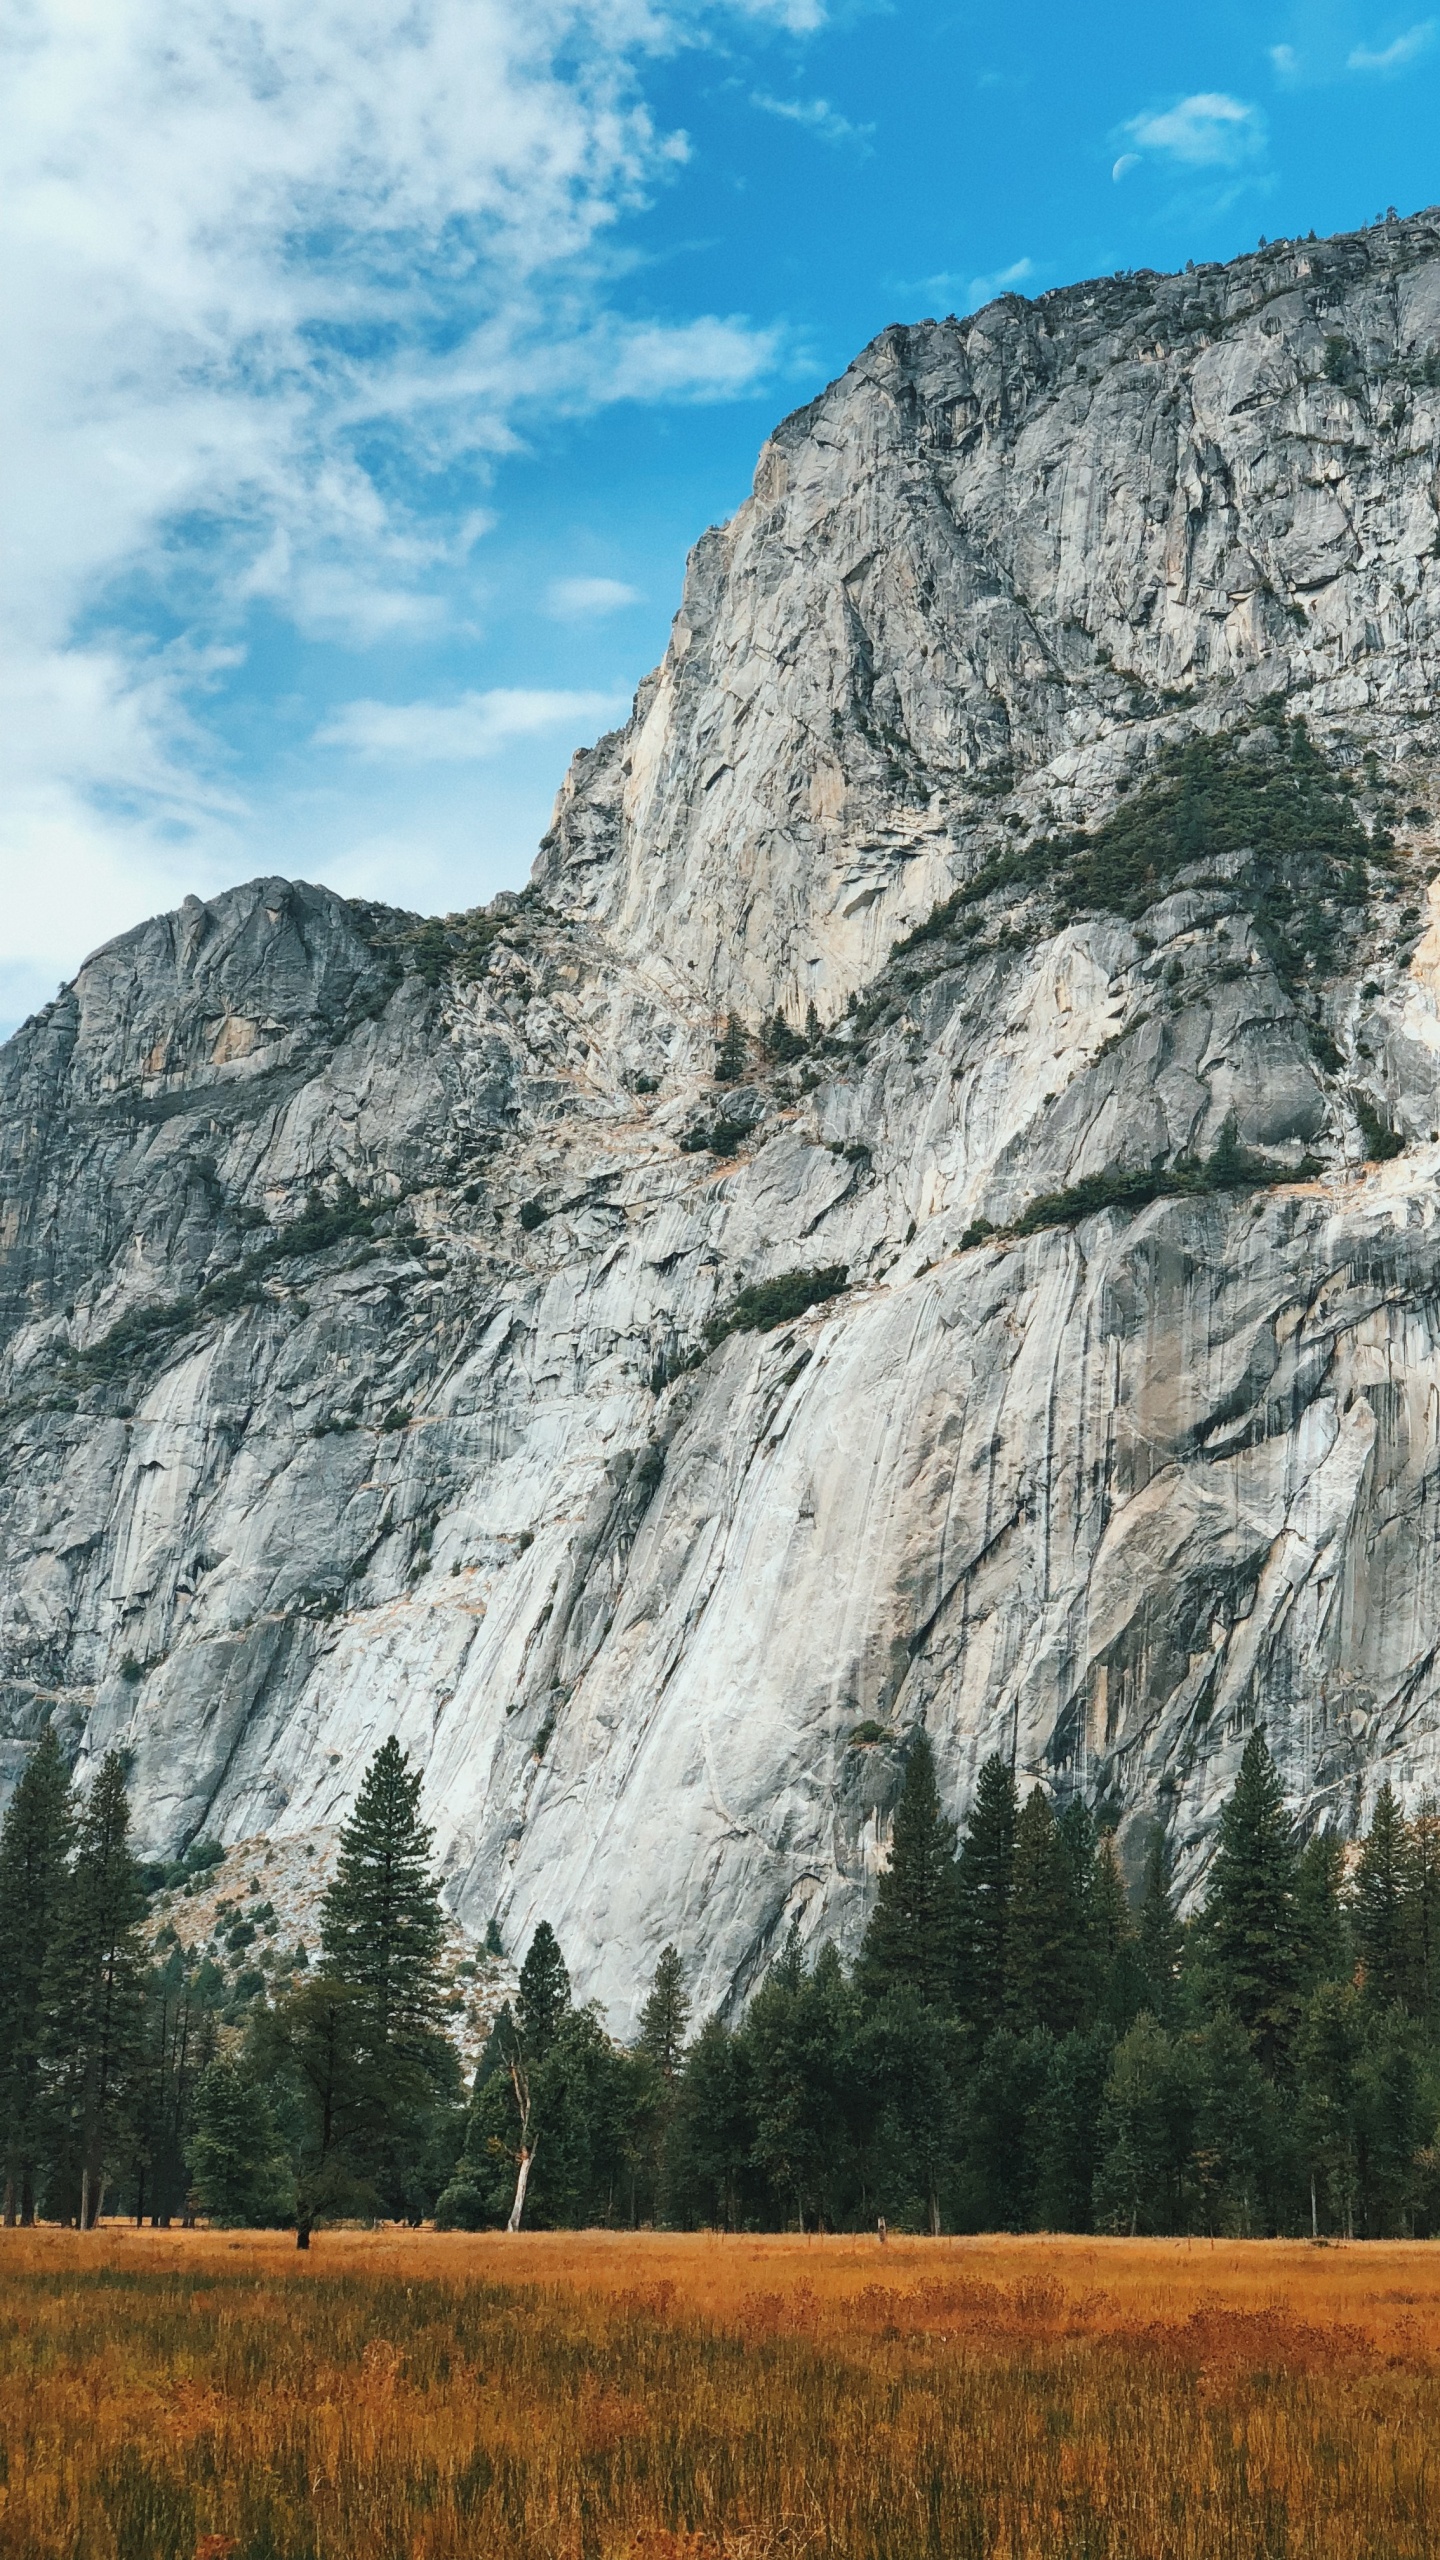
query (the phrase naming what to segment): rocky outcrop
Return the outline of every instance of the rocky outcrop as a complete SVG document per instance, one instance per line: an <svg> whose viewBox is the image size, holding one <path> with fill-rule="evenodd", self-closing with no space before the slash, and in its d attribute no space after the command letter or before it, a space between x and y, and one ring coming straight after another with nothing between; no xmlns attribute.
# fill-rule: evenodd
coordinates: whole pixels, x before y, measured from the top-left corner
<svg viewBox="0 0 1440 2560"><path fill-rule="evenodd" d="M1175 277L1129 277L885 336L765 448L751 501L695 552L669 653L625 729L576 761L527 896L439 924L264 880L122 936L0 1054L0 1269L6 1457L0 1489L0 1720L11 1770L53 1716L81 1762L123 1742L147 1845L323 1838L385 1733L417 1753L457 1916L514 1944L549 1915L579 1983L624 2025L662 1942L679 1940L701 2005L743 1997L789 1922L855 1943L909 1732L924 1721L957 1812L986 1751L1112 1808L1134 1855L1161 1817L1192 1887L1249 1726L1264 1718L1300 1819L1352 1827L1385 1774L1412 1799L1440 1780L1436 1501L1440 1501L1440 913L1431 891L1440 772L1440 224L1428 218ZM716 1042L731 1010L748 1034L740 1079L716 1083Z"/></svg>

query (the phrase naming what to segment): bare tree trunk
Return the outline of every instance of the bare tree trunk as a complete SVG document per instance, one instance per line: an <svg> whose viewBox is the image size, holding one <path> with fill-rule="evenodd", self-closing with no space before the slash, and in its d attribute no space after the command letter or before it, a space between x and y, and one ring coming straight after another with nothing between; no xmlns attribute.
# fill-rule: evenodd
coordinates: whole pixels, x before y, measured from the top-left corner
<svg viewBox="0 0 1440 2560"><path fill-rule="evenodd" d="M516 2188L507 2228L510 2233L518 2232L521 2226L526 2191L534 2152L530 2149L522 2148L520 2152Z"/></svg>
<svg viewBox="0 0 1440 2560"><path fill-rule="evenodd" d="M1316 2185L1313 2172L1310 2181L1310 2195L1312 2230L1312 2240L1318 2240L1318 2219Z"/></svg>
<svg viewBox="0 0 1440 2560"><path fill-rule="evenodd" d="M80 2211L80 2228L82 2232L90 2229L89 2201L90 2193L90 2174L87 2162L82 2168Z"/></svg>
<svg viewBox="0 0 1440 2560"><path fill-rule="evenodd" d="M16 2215L15 2184L13 2176L7 2176L5 2184L4 2203L4 2227L9 2228L15 2227Z"/></svg>

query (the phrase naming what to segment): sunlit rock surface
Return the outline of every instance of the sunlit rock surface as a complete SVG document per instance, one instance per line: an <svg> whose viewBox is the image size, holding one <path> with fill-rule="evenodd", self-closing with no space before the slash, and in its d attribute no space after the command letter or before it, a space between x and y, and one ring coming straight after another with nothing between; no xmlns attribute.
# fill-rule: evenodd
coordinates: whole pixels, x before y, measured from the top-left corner
<svg viewBox="0 0 1440 2560"><path fill-rule="evenodd" d="M0 1727L9 1774L49 1715L86 1765L124 1743L145 1843L323 1837L389 1731L418 1756L456 1915L516 1947L549 1916L581 1991L627 2025L660 1945L679 1941L700 2006L743 1997L789 1924L856 1942L909 1734L923 1720L957 1814L986 1752L1115 1810L1132 1860L1159 1816L1193 1887L1248 1729L1264 1720L1298 1816L1351 1829L1385 1775L1412 1801L1440 1781L1440 1139L1440 912L1431 896L1440 772L1440 225L1429 216L1174 277L1130 276L885 335L764 448L751 501L696 548L670 650L626 728L575 761L527 898L439 928L283 880L258 881L122 936L0 1053L0 1264L5 1450L0 1496ZM1361 825L1396 840L1326 972L1288 982L1234 860L1197 865L1128 916L999 887L969 943L890 948L1007 850L1108 817L1188 735L1252 731L1283 707L1349 781ZM1012 1233L1034 1201L1094 1176L1204 1164L1227 1144L1264 1161L1265 1178ZM837 1265L849 1286L795 1321L707 1344L706 1327L748 1284ZM732 1008L752 1037L744 1078L715 1085L716 1041ZM779 1011L802 1034L809 1046L782 1062L755 1035ZM1370 1161L1377 1126L1407 1144Z"/></svg>

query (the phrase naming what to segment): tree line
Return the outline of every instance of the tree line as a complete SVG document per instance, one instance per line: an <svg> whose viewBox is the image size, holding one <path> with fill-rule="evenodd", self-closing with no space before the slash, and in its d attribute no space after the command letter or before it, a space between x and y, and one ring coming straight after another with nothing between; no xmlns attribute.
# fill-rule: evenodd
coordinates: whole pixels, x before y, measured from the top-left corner
<svg viewBox="0 0 1440 2560"><path fill-rule="evenodd" d="M1440 2219L1440 1816L1428 1805L1408 1821L1387 1785L1352 1862L1332 1832L1298 1840L1262 1734L1248 1740L1197 1913L1178 1919L1159 1825L1133 1903L1110 1836L1078 1799L1058 1813L1039 1786L1022 1803L1008 1762L985 1764L962 1836L943 1813L927 1738L911 1743L887 1867L853 1968L828 1944L809 1960L793 1927L741 2019L692 2021L679 1952L663 1951L631 2045L610 2037L595 2006L576 2003L554 1930L540 1924L467 2088L453 2036L456 1990L418 1777L392 1738L368 1767L322 1904L320 1952L300 1978L255 1975L240 2006L207 1956L154 1942L144 1871L129 1848L124 1762L111 1754L77 1805L53 1736L38 1743L0 1831L0 2120L6 2220L93 2223L102 2210L293 2227L303 2248L318 2221L378 2215L457 2228L663 2223L678 2227L1260 2233L1427 2234Z"/></svg>

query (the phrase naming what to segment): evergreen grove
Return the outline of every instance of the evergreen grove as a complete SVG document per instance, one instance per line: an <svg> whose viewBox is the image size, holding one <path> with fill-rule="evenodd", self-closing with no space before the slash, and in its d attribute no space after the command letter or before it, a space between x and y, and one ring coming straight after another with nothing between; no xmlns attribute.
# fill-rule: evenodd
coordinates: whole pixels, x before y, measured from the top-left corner
<svg viewBox="0 0 1440 2560"><path fill-rule="evenodd" d="M455 1999L417 1774L392 1738L374 1757L344 1832L314 1965L234 2002L213 1964L152 1938L144 1872L129 1850L124 1764L112 1754L77 1805L52 1736L38 1743L0 1831L0 2136L7 2222L45 2215L87 2225L103 2211L292 2227L302 2248L322 2220L381 2216L465 2228L656 2223L741 2229L1074 2230L1421 2237L1440 2227L1440 1812L1405 1817L1387 1786L1353 1861L1329 1832L1298 1841L1262 1734L1249 1736L1196 1916L1177 1920L1159 1826L1133 1906L1110 1839L1078 1800L1057 1814L1039 1787L1022 1802L1005 1761L985 1764L961 1839L943 1814L928 1740L911 1743L887 1867L852 1971L827 1944L808 1962L793 1928L739 2023L692 2022L677 1949L662 1954L633 2045L618 2044L572 1992L555 1933L542 1922L466 2088L451 2032Z"/></svg>

